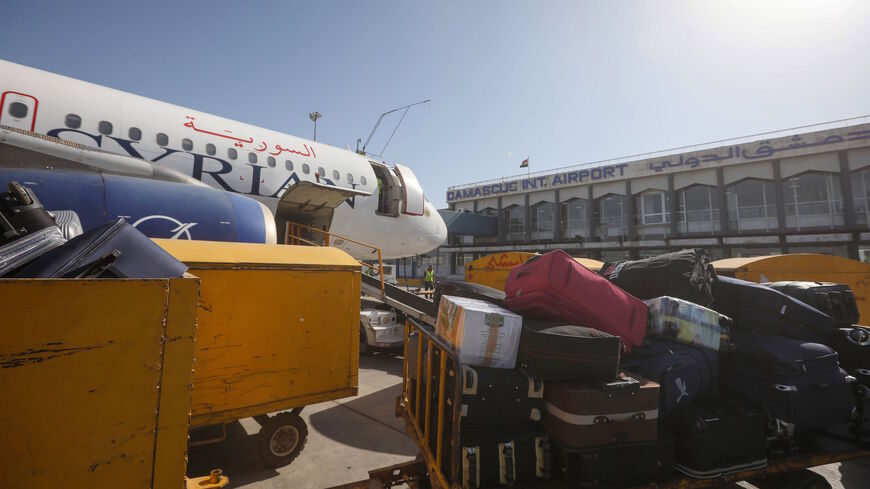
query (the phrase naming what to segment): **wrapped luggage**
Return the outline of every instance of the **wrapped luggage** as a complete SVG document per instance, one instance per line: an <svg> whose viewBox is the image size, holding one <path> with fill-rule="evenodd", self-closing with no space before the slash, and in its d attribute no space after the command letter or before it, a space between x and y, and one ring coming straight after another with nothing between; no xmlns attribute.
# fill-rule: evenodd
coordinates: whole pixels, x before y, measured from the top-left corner
<svg viewBox="0 0 870 489"><path fill-rule="evenodd" d="M565 252L558 250L531 259L512 269L507 280L505 307L517 313L536 318L589 327L621 337L623 350L628 351L634 346L639 346L645 338L648 308L644 303L580 264Z"/></svg>
<svg viewBox="0 0 870 489"><path fill-rule="evenodd" d="M440 280L436 286L433 296L433 301L437 309L442 295L448 295L458 297L463 297L481 300L495 304L499 306L503 306L505 297L505 293L496 289L476 283L456 280Z"/></svg>
<svg viewBox="0 0 870 489"><path fill-rule="evenodd" d="M606 263L601 269L600 274L627 292L640 299L650 299L662 296L676 297L694 303L707 306L713 303L712 284L717 277L706 250L695 248L660 255L642 260L612 262Z"/></svg>
<svg viewBox="0 0 870 489"><path fill-rule="evenodd" d="M677 470L695 478L713 478L733 472L761 468L767 465L767 417L763 411L751 405L720 398L697 402L671 418L669 425L674 436L675 448L675 466Z"/></svg>
<svg viewBox="0 0 870 489"><path fill-rule="evenodd" d="M510 369L475 367L463 365L461 413L461 426L463 431L470 430L489 429L500 426L513 427L540 421L542 415L544 383L541 379L532 377L520 370Z"/></svg>
<svg viewBox="0 0 870 489"><path fill-rule="evenodd" d="M523 327L519 345L518 364L533 376L547 380L565 379L570 380L612 380L616 378L619 369L620 351L620 338L591 328L569 325L548 325L540 329L532 326L528 321Z"/></svg>
<svg viewBox="0 0 870 489"><path fill-rule="evenodd" d="M830 282L786 281L780 281L763 284L797 299L830 316L837 326L848 326L859 322L860 315L854 294L849 286Z"/></svg>
<svg viewBox="0 0 870 489"><path fill-rule="evenodd" d="M825 343L838 353L839 361L842 367L850 372L857 369L870 369L870 329L860 326L854 326L846 328L838 328L832 331L828 339Z"/></svg>
<svg viewBox="0 0 870 489"><path fill-rule="evenodd" d="M732 336L736 346L734 350L722 356L720 367L720 383L723 390L731 395L761 405L773 418L794 425L794 431L807 431L849 421L854 407L852 389L847 374L839 367L837 354L825 345L787 338L760 334L736 329Z"/></svg>
<svg viewBox="0 0 870 489"><path fill-rule="evenodd" d="M436 322L436 334L456 349L464 365L513 369L515 366L522 324L522 319L519 315L493 304L480 300L450 296L443 296L440 302L438 316Z"/></svg>
<svg viewBox="0 0 870 489"><path fill-rule="evenodd" d="M648 334L695 346L707 348L718 351L727 348L729 340L729 333L732 322L730 318L710 309L675 297L664 296L644 301L649 305L649 317Z"/></svg>
<svg viewBox="0 0 870 489"><path fill-rule="evenodd" d="M463 431L460 442L461 480L460 484L462 488L479 488L521 485L526 482L533 486L534 480L550 478L551 447L547 434L539 430L529 431L484 433Z"/></svg>
<svg viewBox="0 0 870 489"><path fill-rule="evenodd" d="M580 450L564 450L560 453L562 470L566 481L571 488L619 488L637 485L645 486L654 481L666 478L674 473L674 441L663 429L659 437L649 441L592 447Z"/></svg>
<svg viewBox="0 0 870 489"><path fill-rule="evenodd" d="M188 267L173 257L132 226L126 223L122 217L117 220L92 229L45 253L16 272L15 276L19 278L103 277L126 278L162 278L181 277Z"/></svg>
<svg viewBox="0 0 870 489"><path fill-rule="evenodd" d="M658 405L659 385L630 372L623 372L614 382L586 382L566 383L548 382L544 391L545 409L543 425L554 441L567 450L575 450L594 446L655 440L658 432Z"/></svg>
<svg viewBox="0 0 870 489"><path fill-rule="evenodd" d="M774 334L796 339L819 343L824 343L837 326L830 317L818 310L796 299L774 289L755 283L728 277L719 277L714 285L715 303L715 310L730 317L734 322L735 328L746 328L767 334Z"/></svg>
<svg viewBox="0 0 870 489"><path fill-rule="evenodd" d="M659 416L664 417L691 404L696 400L716 393L718 384L718 353L712 350L654 338L648 338L643 347L636 348L622 360L622 368L630 370L658 383L660 387L659 400Z"/></svg>

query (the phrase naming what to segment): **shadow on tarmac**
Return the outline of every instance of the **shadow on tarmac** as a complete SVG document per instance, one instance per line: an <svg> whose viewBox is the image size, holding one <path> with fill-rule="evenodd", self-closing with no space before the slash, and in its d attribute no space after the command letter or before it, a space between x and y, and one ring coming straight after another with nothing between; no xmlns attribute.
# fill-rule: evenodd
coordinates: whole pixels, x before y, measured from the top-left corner
<svg viewBox="0 0 870 489"><path fill-rule="evenodd" d="M364 355L360 355L359 360L359 369L369 369L381 371L388 374L402 377L403 362L402 349L385 349L383 350L377 350L372 353Z"/></svg>
<svg viewBox="0 0 870 489"><path fill-rule="evenodd" d="M193 447L189 448L187 473L189 477L198 477L206 475L214 468L221 468L230 478L230 483L228 487L232 488L275 477L280 474L274 469L267 466L259 454L256 434L248 435L240 423L236 421L227 425L227 439L221 442Z"/></svg>
<svg viewBox="0 0 870 489"><path fill-rule="evenodd" d="M417 450L413 448L403 430L397 427L402 425L395 418L395 400L401 393L401 385L397 384L349 401L345 401L327 409L311 414L309 418L309 427L330 440L352 447L385 454L415 456Z"/></svg>

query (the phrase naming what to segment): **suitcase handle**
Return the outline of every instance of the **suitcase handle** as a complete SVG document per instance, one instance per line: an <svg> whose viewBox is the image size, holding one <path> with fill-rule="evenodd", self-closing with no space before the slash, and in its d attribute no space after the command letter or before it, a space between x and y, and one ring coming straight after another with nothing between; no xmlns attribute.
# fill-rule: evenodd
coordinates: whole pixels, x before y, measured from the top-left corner
<svg viewBox="0 0 870 489"><path fill-rule="evenodd" d="M600 425L604 424L615 425L630 424L638 422L646 421L646 414L642 412L637 412L627 419L623 420L615 420L607 416L601 415L595 417L593 421L594 425Z"/></svg>

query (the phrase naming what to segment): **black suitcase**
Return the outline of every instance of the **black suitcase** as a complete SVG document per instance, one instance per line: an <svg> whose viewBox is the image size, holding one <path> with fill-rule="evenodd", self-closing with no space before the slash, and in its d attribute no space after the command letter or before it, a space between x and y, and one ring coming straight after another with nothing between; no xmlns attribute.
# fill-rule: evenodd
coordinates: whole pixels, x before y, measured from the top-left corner
<svg viewBox="0 0 870 489"><path fill-rule="evenodd" d="M618 373L620 357L620 337L589 328L567 325L546 325L541 329L538 324L526 322L523 327L519 344L517 364L536 377L548 380L562 379L567 380L614 380Z"/></svg>
<svg viewBox="0 0 870 489"><path fill-rule="evenodd" d="M181 277L188 268L154 243L147 237L120 218L118 221L99 226L42 255L16 272L15 276L21 278L84 277L153 278Z"/></svg>
<svg viewBox="0 0 870 489"><path fill-rule="evenodd" d="M705 306L710 305L713 301L711 286L716 277L716 273L705 250L697 249L687 249L642 260L613 262L606 263L599 273L632 295L643 300L664 296L675 297Z"/></svg>
<svg viewBox="0 0 870 489"><path fill-rule="evenodd" d="M535 481L550 478L551 466L551 449L548 435L539 429L523 432L505 433L498 431L491 433L462 433L460 442L461 478L460 485L464 488L475 488L522 485L534 486Z"/></svg>
<svg viewBox="0 0 870 489"><path fill-rule="evenodd" d="M492 303L503 307L505 298L505 293L496 289L476 283L454 280L440 280L436 286L433 295L433 301L437 310L441 296L445 295L463 297L477 299Z"/></svg>
<svg viewBox="0 0 870 489"><path fill-rule="evenodd" d="M860 313L853 293L849 286L830 282L788 281L781 281L763 284L797 299L815 308L833 318L837 326L848 326L859 322Z"/></svg>
<svg viewBox="0 0 870 489"><path fill-rule="evenodd" d="M734 322L735 328L746 328L769 334L774 334L823 344L832 332L837 327L833 319L820 311L796 299L774 289L755 283L728 277L719 277L714 285L715 302L713 308L717 311L730 317Z"/></svg>
<svg viewBox="0 0 870 489"><path fill-rule="evenodd" d="M870 369L870 329L860 326L856 326L845 328L839 328L832 331L826 344L838 353L840 365L845 369L849 371L857 369Z"/></svg>
<svg viewBox="0 0 870 489"><path fill-rule="evenodd" d="M511 427L540 421L543 408L543 393L544 385L541 379L532 377L521 370L463 366L461 415L460 427L463 432L469 430L490 429L500 426Z"/></svg>
<svg viewBox="0 0 870 489"><path fill-rule="evenodd" d="M712 478L737 471L757 469L767 465L767 418L763 411L753 406L726 399L712 399L699 402L687 408L668 421L675 440L675 466L677 470L695 478Z"/></svg>
<svg viewBox="0 0 870 489"><path fill-rule="evenodd" d="M766 410L772 418L794 425L794 431L807 431L850 421L854 405L850 378L839 366L836 353L825 345L780 337L735 330L732 337L736 346L733 351L722 355L720 363L720 383L723 390L736 397L758 404Z"/></svg>
<svg viewBox="0 0 870 489"><path fill-rule="evenodd" d="M674 443L672 437L664 430L660 430L659 437L654 441L620 444L595 447L579 451L562 450L560 454L560 463L564 477L570 488L608 488L627 487L633 485L644 485L667 478L674 473Z"/></svg>
<svg viewBox="0 0 870 489"><path fill-rule="evenodd" d="M33 191L25 188L15 181L10 181L8 185L8 191L0 194L0 245L4 245L34 232L57 225L54 219L44 208Z"/></svg>
<svg viewBox="0 0 870 489"><path fill-rule="evenodd" d="M660 385L659 402L659 416L665 417L689 405L698 399L715 395L718 390L718 353L712 350L661 339L647 338L643 346L633 349L631 353L622 360L622 368L636 372Z"/></svg>

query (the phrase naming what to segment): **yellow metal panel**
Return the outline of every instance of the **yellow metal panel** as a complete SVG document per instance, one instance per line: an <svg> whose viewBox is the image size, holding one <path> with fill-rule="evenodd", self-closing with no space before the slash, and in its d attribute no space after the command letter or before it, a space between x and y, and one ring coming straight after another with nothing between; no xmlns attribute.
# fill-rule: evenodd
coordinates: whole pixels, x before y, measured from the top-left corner
<svg viewBox="0 0 870 489"><path fill-rule="evenodd" d="M539 254L526 252L507 252L487 255L466 264L465 280L498 289L504 291L508 275L512 268L523 263L530 258ZM596 272L603 266L603 262L592 259L574 257L575 261Z"/></svg>
<svg viewBox="0 0 870 489"><path fill-rule="evenodd" d="M160 391L160 403L158 415L158 425L153 488L168 488L179 487L186 473L187 453L195 346L197 310L197 303L199 295L199 279L188 274L185 278L170 279Z"/></svg>
<svg viewBox="0 0 870 489"><path fill-rule="evenodd" d="M0 409L0 487L90 487L115 485L120 481L135 487L149 487L152 483L158 419L160 372L169 280L70 280L0 279L0 309L4 314L0 337L0 390L3 397ZM159 424L171 431L184 431L178 426L169 426L170 418ZM183 472L175 474L178 485L182 483Z"/></svg>
<svg viewBox="0 0 870 489"><path fill-rule="evenodd" d="M870 318L870 264L836 256L816 254L786 254L747 258L734 258L715 261L713 264L719 274L756 282L769 282L789 280L820 281L834 282L847 285L853 290L863 323Z"/></svg>
<svg viewBox="0 0 870 489"><path fill-rule="evenodd" d="M310 266L343 267L341 266L359 267L359 263L348 254L336 248L327 247L277 245L181 240L153 239L153 241L178 259L188 264L195 263L208 263L213 269L217 264L240 265L262 265L278 267L282 265L289 265L293 267Z"/></svg>
<svg viewBox="0 0 870 489"><path fill-rule="evenodd" d="M360 265L341 250L300 246L189 242L185 243L157 240L158 244L191 267L190 272L202 279L192 405L192 425L197 426L219 423L355 394L358 381L358 358L360 290ZM230 261L234 256L243 261L237 263Z"/></svg>

